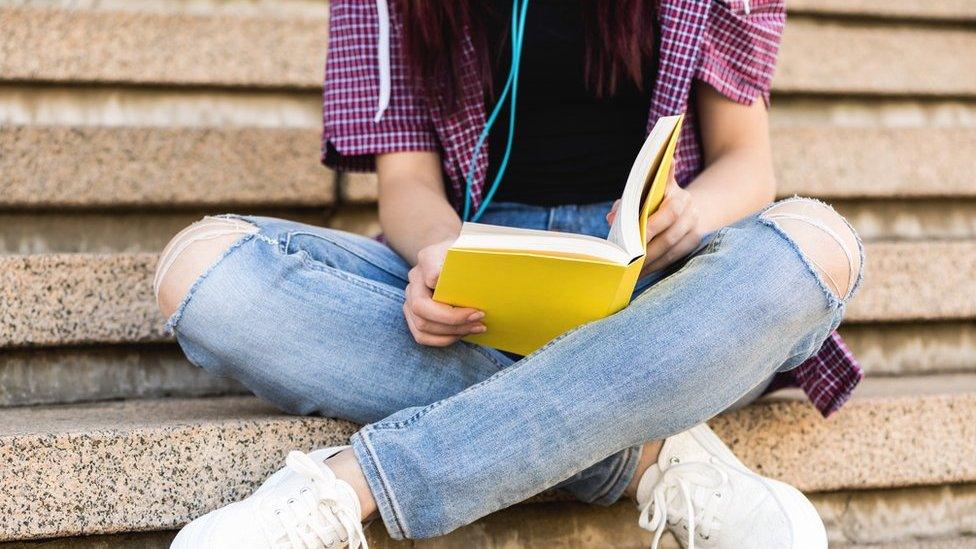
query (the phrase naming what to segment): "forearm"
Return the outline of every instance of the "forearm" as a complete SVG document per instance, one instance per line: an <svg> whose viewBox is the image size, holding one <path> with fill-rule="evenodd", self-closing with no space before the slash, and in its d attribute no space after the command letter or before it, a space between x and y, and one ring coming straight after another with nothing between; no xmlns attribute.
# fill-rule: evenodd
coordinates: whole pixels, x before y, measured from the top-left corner
<svg viewBox="0 0 976 549"><path fill-rule="evenodd" d="M381 196L379 208L380 223L389 245L412 265L417 264L417 253L426 246L457 237L461 224L460 219L442 193L411 181L391 181Z"/></svg>
<svg viewBox="0 0 976 549"><path fill-rule="evenodd" d="M379 219L389 245L412 265L417 265L417 252L430 245L456 238L460 230L461 220L446 198L438 154L428 152L396 152L377 156L376 163L379 185Z"/></svg>
<svg viewBox="0 0 976 549"><path fill-rule="evenodd" d="M768 113L762 99L758 98L750 105L743 105L728 100L708 85L696 82L697 107L706 169L686 188L695 200L700 217L700 231L707 232L726 226L760 209L775 198L775 181L772 164L772 154L769 139Z"/></svg>
<svg viewBox="0 0 976 549"><path fill-rule="evenodd" d="M742 149L727 152L721 155L686 188L692 195L698 208L700 216L700 229L704 232L715 230L735 222L771 203L775 196L775 181L768 156L761 151Z"/></svg>

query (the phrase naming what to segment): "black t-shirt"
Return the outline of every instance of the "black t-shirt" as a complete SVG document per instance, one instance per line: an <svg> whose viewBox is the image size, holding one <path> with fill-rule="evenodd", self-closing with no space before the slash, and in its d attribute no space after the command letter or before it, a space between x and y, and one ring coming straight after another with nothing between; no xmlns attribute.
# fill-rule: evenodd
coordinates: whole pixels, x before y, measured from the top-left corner
<svg viewBox="0 0 976 549"><path fill-rule="evenodd" d="M587 87L584 75L584 29L580 2L571 0L534 0L528 8L519 78L515 130L510 161L494 199L545 206L594 203L619 198L634 159L644 140L649 106L649 82L640 90L628 78L622 82L614 96L600 99ZM511 64L510 33L512 0L492 0L498 16L489 21L487 28L495 97L501 95ZM507 101L489 135L489 184L493 181L504 154L507 137L509 105ZM489 98L486 109L490 113L495 101Z"/></svg>

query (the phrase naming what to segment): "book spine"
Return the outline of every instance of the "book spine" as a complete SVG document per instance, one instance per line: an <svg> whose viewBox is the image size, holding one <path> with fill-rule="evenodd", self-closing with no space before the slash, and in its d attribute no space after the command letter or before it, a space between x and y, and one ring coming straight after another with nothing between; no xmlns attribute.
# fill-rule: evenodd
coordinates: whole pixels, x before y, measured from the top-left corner
<svg viewBox="0 0 976 549"><path fill-rule="evenodd" d="M629 303L641 271L645 259L641 257L630 264L625 268L619 284L615 292L605 317L617 312L626 307Z"/></svg>

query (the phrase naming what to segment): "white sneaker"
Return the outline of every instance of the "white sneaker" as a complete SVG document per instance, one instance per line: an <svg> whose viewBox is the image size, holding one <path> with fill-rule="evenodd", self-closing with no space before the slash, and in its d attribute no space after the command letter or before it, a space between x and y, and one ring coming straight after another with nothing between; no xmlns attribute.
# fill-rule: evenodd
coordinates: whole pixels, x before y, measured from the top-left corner
<svg viewBox="0 0 976 549"><path fill-rule="evenodd" d="M211 512L191 522L180 531L171 545L171 549L320 549L331 548L368 549L360 519L361 509L357 496L349 484L336 478L324 461L347 447L325 448L311 453L291 452L286 458L286 467L273 474L249 498Z"/></svg>
<svg viewBox="0 0 976 549"><path fill-rule="evenodd" d="M785 483L754 474L745 467L707 425L702 424L665 440L657 464L650 467L641 478L637 492L638 507L641 511L639 523L642 528L655 532L652 548L656 548L666 526L682 546L691 549L695 547L719 549L827 549L827 538L823 523L814 507L802 493Z"/></svg>

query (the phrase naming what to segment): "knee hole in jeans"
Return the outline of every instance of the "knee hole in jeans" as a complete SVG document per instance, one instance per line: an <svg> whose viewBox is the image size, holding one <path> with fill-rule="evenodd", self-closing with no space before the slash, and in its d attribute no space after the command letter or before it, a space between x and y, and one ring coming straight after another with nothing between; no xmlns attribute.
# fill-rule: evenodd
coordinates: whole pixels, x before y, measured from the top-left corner
<svg viewBox="0 0 976 549"><path fill-rule="evenodd" d="M861 274L863 258L857 235L844 218L828 205L813 199L795 198L782 201L772 206L763 213L762 217L773 222L794 241L808 261L815 266L825 282L837 298L844 299L852 292Z"/></svg>
<svg viewBox="0 0 976 549"><path fill-rule="evenodd" d="M186 227L171 239L162 252L158 261L153 284L153 289L157 304L164 316L168 318L174 313L195 281L215 263L225 251L246 235L257 233L258 227L246 221L232 218L207 216L202 219Z"/></svg>

